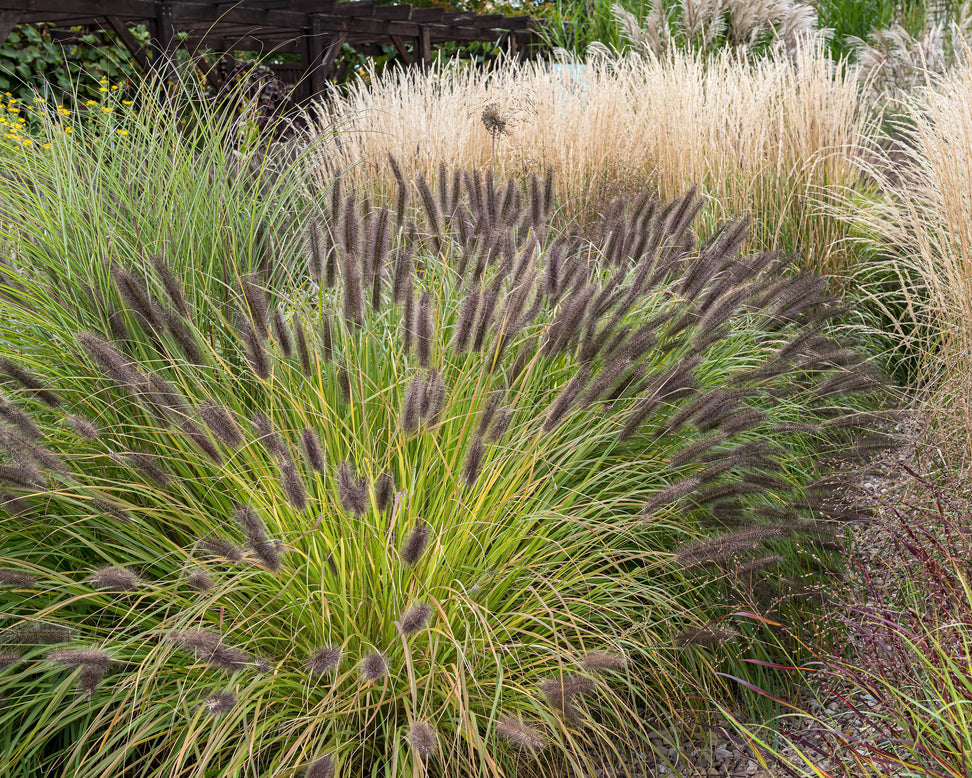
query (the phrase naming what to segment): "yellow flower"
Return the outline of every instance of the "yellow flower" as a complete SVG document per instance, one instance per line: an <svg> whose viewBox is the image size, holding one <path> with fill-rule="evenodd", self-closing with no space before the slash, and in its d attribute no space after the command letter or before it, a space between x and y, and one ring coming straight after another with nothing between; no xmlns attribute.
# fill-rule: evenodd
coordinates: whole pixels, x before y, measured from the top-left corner
<svg viewBox="0 0 972 778"><path fill-rule="evenodd" d="M122 136L126 136L128 135L128 131L123 129L120 129L116 130L116 133Z"/></svg>
<svg viewBox="0 0 972 778"><path fill-rule="evenodd" d="M99 83L103 84L107 84L109 80L107 78L103 78L101 79L100 79Z"/></svg>
<svg viewBox="0 0 972 778"><path fill-rule="evenodd" d="M109 90L105 87L103 86L99 88L99 92L105 93Z"/></svg>
<svg viewBox="0 0 972 778"><path fill-rule="evenodd" d="M119 89L119 86L116 84L111 86L111 90L114 91Z"/></svg>
<svg viewBox="0 0 972 778"><path fill-rule="evenodd" d="M68 134L73 132L73 128L70 126L68 126L63 129L64 133Z"/></svg>
<svg viewBox="0 0 972 778"><path fill-rule="evenodd" d="M105 113L110 113L113 109L109 106L103 106L105 105L101 106L101 110Z"/></svg>
<svg viewBox="0 0 972 778"><path fill-rule="evenodd" d="M93 100L89 100L86 102L86 106L92 106L96 104L96 101L92 99Z"/></svg>
<svg viewBox="0 0 972 778"><path fill-rule="evenodd" d="M50 149L51 148L51 144L49 143L44 143L42 146L42 148L46 149Z"/></svg>
<svg viewBox="0 0 972 778"><path fill-rule="evenodd" d="M29 138L24 138L22 141L22 145L27 146L32 145L33 141Z"/></svg>
<svg viewBox="0 0 972 778"><path fill-rule="evenodd" d="M45 98L38 96L34 96L33 101L41 103L45 102Z"/></svg>
<svg viewBox="0 0 972 778"><path fill-rule="evenodd" d="M126 106L134 104L132 100L122 100L123 105L127 105Z"/></svg>

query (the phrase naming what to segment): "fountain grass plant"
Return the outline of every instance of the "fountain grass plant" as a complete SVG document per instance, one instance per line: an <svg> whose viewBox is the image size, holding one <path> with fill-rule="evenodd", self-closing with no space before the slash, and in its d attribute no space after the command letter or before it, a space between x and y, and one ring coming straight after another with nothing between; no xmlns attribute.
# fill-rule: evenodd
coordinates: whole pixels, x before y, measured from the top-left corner
<svg viewBox="0 0 972 778"><path fill-rule="evenodd" d="M115 200L125 192L153 192L139 139L113 147L98 192L99 222L77 226L79 196L57 206L55 173L86 166L86 148L70 140L50 151L17 149L16 172L1 183L11 254L2 264L0 476L4 539L0 567L1 767L14 776L449 775L589 774L645 738L656 722L683 719L732 694L711 669L766 676L740 656L775 658L779 623L805 619L815 574L830 564L826 548L846 515L825 457L850 450L849 433L867 421L878 383L860 356L834 338L830 324L841 312L819 278L794 271L778 254L740 255L748 224L735 220L701 243L692 230L703 203L693 191L664 206L649 197L615 204L595 241L552 230L553 179L497 185L490 175L442 170L437 187L399 179L398 202L372 203L338 186L285 208L288 174L274 177L270 194L244 180L205 189L185 174L159 183L169 194L161 224ZM251 241L257 223L274 228L258 263ZM199 170L223 170L198 143L189 158Z"/></svg>

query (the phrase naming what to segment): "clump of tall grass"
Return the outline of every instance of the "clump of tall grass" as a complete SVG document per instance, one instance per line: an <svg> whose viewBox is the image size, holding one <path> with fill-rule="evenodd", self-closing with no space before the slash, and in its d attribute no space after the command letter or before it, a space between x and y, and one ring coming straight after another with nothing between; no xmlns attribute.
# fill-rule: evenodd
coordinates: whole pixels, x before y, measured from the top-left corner
<svg viewBox="0 0 972 778"><path fill-rule="evenodd" d="M920 377L924 388L923 411L940 431L956 468L968 468L972 446L972 360L972 205L967 194L972 188L967 160L972 150L972 67L967 63L940 76L903 103L904 119L895 131L900 139L890 154L869 168L868 173L879 180L888 195L860 212L856 218L879 255L872 269L875 279L892 277L895 300L876 286L876 298L884 298L901 335L901 346L914 348L921 353Z"/></svg>
<svg viewBox="0 0 972 778"><path fill-rule="evenodd" d="M819 278L797 272L776 254L741 255L747 221L731 221L704 243L692 231L703 203L693 191L666 205L649 197L615 203L594 241L553 230L554 178L498 184L492 175L443 169L435 184L399 182L400 203L369 202L337 185L265 237L266 262L249 272L252 246L206 234L201 258L184 242L147 246L118 241L99 262L75 236L58 275L51 260L34 269L25 257L50 256L77 228L37 214L51 202L22 200L8 227L26 247L3 264L3 393L0 418L0 492L6 533L0 565L4 710L0 715L2 760L20 773L184 775L249 773L498 775L548 774L567 765L584 774L648 728L639 711L685 716L714 664L733 669L739 641L772 659L773 637L758 626L790 615L786 604L823 562L813 548L847 517L822 475L826 453L844 450L878 384L864 361L832 335L839 309ZM106 235L135 234L127 209L104 209ZM761 581L760 613L735 619L741 597ZM170 206L193 231L203 225L184 192ZM420 204L423 220L412 224L404 199ZM223 236L236 234L216 220L206 229ZM735 633L721 642L708 639L716 628ZM772 568L753 564L769 554L781 560ZM716 685L699 692L716 698L728 692ZM23 193L22 177L0 185Z"/></svg>
<svg viewBox="0 0 972 778"><path fill-rule="evenodd" d="M393 195L397 185L385 153L394 153L406 180L434 179L441 159L465 168L491 171L497 180L555 169L563 214L589 219L602 215L615 196L651 191L662 200L672 200L694 184L710 201L710 225L740 213L753 216L755 244L764 249L782 248L804 256L807 266L823 272L843 272L851 250L846 241L851 228L830 213L840 192L859 185L858 160L877 132L859 88L856 66L835 64L814 46L799 46L792 57L767 57L751 63L727 50L705 59L681 52L662 57L598 57L562 66L508 63L490 70L444 66L429 73L395 70L350 87L318 108L323 127L335 122L343 128L338 145L321 159L321 166L338 172L355 163L351 179ZM500 138L485 127L481 119L486 106L507 119Z"/></svg>
<svg viewBox="0 0 972 778"><path fill-rule="evenodd" d="M838 650L818 656L818 660L795 668L809 684L797 711L770 725L784 734L743 726L742 732L780 774L795 776L882 776L899 775L959 778L972 774L972 730L968 713L972 697L972 646L967 629L972 615L969 579L971 550L968 505L951 493L962 488L952 480L951 486L937 486L906 468L912 477L914 494L907 504L884 506L882 525L888 528L887 550L880 556L888 565L864 578L860 596L832 602L827 608L845 636ZM805 710L806 698L819 700L815 714Z"/></svg>

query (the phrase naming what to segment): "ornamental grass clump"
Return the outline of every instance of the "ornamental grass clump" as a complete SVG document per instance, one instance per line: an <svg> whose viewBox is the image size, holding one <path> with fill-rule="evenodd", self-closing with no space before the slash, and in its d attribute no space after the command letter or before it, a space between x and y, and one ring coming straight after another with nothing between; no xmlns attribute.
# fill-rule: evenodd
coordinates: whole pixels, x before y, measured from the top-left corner
<svg viewBox="0 0 972 778"><path fill-rule="evenodd" d="M734 221L703 242L692 231L703 204L693 191L666 205L646 197L618 204L595 242L551 230L553 186L461 172L407 194L422 212L400 203L363 203L349 193L315 205L318 227L293 232L305 259L272 272L251 273L232 242L206 267L118 247L110 256L115 271L84 278L85 294L62 295L66 283L26 264L4 267L4 310L23 332L2 354L39 383L6 382L8 400L33 426L2 419L4 538L1 651L18 653L3 672L2 757L26 773L182 775L297 774L545 775L569 767L588 775L626 741L646 736L645 706L672 719L697 712L699 694L724 699L729 687L710 684L712 664L746 672L735 658L754 649L772 657L773 637L759 622L791 617L777 592L738 624L732 569L773 552L788 581L811 575L824 555L804 539L832 536L846 514L821 479L824 457L841 452L854 427L830 424L864 408L879 386L866 363L838 342L829 324L841 310L814 278L796 272L778 255L739 256L746 224ZM67 694L71 681L38 659L52 642L101 647L113 664L89 697ZM692 641L717 620L733 639ZM306 332L304 351L284 332Z"/></svg>

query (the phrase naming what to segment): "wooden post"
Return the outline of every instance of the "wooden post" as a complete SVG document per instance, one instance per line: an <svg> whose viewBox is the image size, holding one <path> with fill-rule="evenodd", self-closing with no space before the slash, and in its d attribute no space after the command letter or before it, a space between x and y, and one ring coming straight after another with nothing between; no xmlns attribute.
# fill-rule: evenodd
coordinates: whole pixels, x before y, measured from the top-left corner
<svg viewBox="0 0 972 778"><path fill-rule="evenodd" d="M417 57L423 69L428 69L431 65L431 39L430 32L427 25L419 25L419 36L417 40Z"/></svg>
<svg viewBox="0 0 972 778"><path fill-rule="evenodd" d="M0 46L4 43L18 22L21 16L21 11L8 10L0 13Z"/></svg>
<svg viewBox="0 0 972 778"><path fill-rule="evenodd" d="M108 16L106 19L109 25L115 32L145 74L149 73L150 65L146 53L141 45L128 28L124 21L114 16Z"/></svg>

